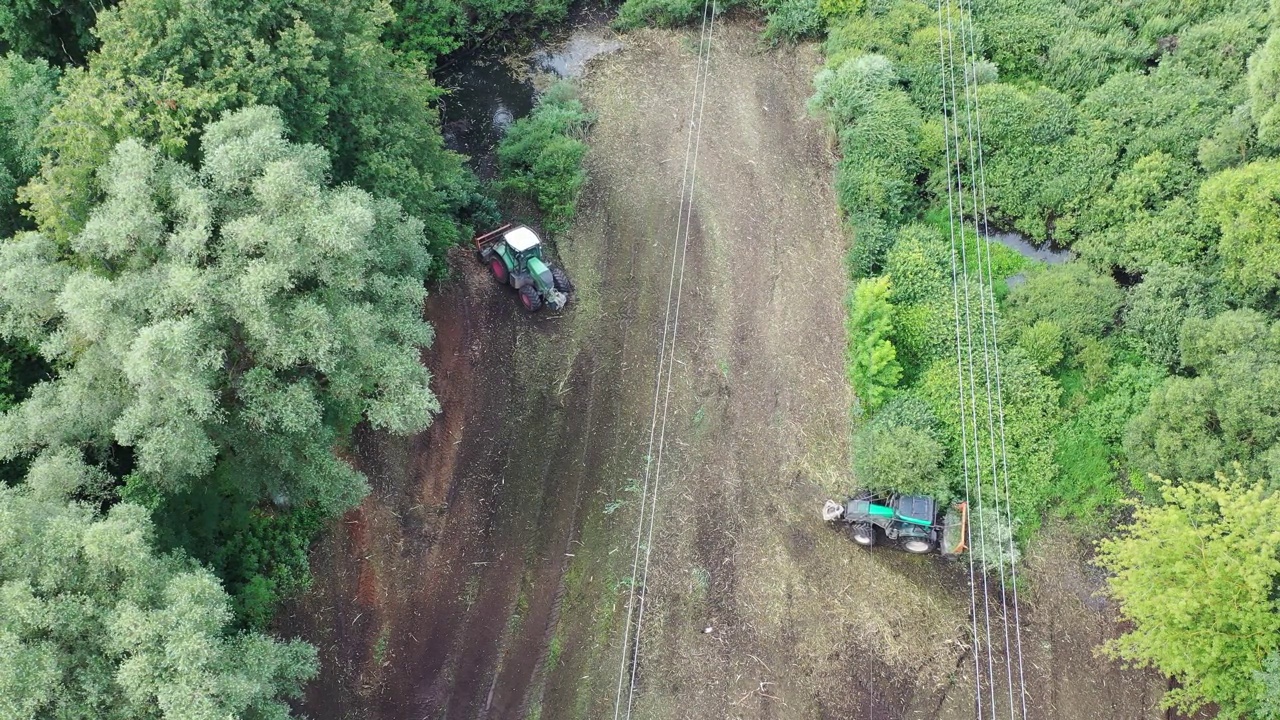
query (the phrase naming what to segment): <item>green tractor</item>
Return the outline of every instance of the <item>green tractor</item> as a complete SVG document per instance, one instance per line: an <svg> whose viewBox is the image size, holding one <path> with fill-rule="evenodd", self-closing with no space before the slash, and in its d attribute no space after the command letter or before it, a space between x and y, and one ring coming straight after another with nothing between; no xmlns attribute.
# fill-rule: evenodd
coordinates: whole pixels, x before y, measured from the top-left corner
<svg viewBox="0 0 1280 720"><path fill-rule="evenodd" d="M566 273L560 268L549 265L542 252L542 241L534 231L526 226L508 224L474 239L480 260L488 265L495 280L502 284L508 284L518 292L521 303L531 313L545 306L559 311L568 301L573 288Z"/></svg>
<svg viewBox="0 0 1280 720"><path fill-rule="evenodd" d="M944 512L940 511L936 500L928 496L906 495L877 496L864 491L843 503L827 500L823 510L824 521L846 523L851 537L855 543L868 548L873 547L881 537L896 544L899 549L914 554L927 554L936 551L948 556L957 555L965 551L967 545L968 503L960 503Z"/></svg>

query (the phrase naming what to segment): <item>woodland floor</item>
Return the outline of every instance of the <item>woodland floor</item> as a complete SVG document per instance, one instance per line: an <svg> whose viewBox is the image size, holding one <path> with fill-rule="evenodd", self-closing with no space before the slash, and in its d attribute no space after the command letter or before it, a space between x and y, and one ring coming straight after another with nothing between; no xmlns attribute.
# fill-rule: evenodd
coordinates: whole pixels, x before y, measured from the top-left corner
<svg viewBox="0 0 1280 720"><path fill-rule="evenodd" d="M319 543L313 555L314 588L280 617L279 630L319 645L323 675L310 686L304 709L312 718L590 719L613 717L638 511L637 487L643 480L674 241L697 39L688 32L644 31L624 36L625 50L596 60L584 80L585 103L596 113L580 220L558 243L558 254L581 291L566 311L528 316L464 249L450 257L455 279L434 290L426 311L439 336L425 356L444 409L429 430L409 439L359 432L353 459L370 478L372 493ZM657 512L633 716L641 718L975 718L973 658L969 653L969 592L963 565L887 551L864 552L819 519L822 500L847 491L849 394L843 366L846 239L840 230L832 189L833 144L804 106L820 59L816 46L763 49L755 27L732 23L717 29L698 163ZM1029 552L1020 612L1029 717L1057 720L1159 718L1160 679L1096 658L1092 648L1117 631L1084 547L1063 529L1050 529ZM997 657L992 676L1018 669Z"/></svg>

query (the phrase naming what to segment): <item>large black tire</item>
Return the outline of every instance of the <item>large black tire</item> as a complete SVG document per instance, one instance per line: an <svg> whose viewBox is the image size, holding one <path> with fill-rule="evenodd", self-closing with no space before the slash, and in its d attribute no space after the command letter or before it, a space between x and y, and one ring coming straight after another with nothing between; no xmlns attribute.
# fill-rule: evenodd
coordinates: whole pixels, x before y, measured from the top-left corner
<svg viewBox="0 0 1280 720"><path fill-rule="evenodd" d="M509 274L503 261L499 256L495 255L490 259L489 265L491 272L494 278L499 284L507 284Z"/></svg>
<svg viewBox="0 0 1280 720"><path fill-rule="evenodd" d="M861 522L850 524L848 531L851 539L857 544L863 547L870 548L875 545L875 535L874 526L870 523Z"/></svg>
<svg viewBox="0 0 1280 720"><path fill-rule="evenodd" d="M555 289L566 294L573 292L574 288L567 275L563 269L556 267L551 269L551 273Z"/></svg>
<svg viewBox="0 0 1280 720"><path fill-rule="evenodd" d="M525 309L531 312L535 312L541 308L542 304L542 300L537 290L531 285L526 285L520 288L519 293L521 302Z"/></svg>
<svg viewBox="0 0 1280 720"><path fill-rule="evenodd" d="M936 548L936 541L932 538L926 538L914 536L908 536L900 538L899 543L900 549L908 553L920 555L931 553Z"/></svg>

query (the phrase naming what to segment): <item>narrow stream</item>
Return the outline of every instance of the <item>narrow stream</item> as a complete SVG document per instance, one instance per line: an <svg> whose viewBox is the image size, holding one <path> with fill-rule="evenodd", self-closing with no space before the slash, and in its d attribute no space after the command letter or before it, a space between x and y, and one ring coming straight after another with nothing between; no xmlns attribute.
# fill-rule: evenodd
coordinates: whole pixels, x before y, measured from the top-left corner
<svg viewBox="0 0 1280 720"><path fill-rule="evenodd" d="M985 236L989 242L993 241L999 244L1014 250L1026 258L1052 264L1058 264L1066 262L1075 258L1075 253L1068 249L1057 246L1050 242L1037 246L1019 232L993 232Z"/></svg>

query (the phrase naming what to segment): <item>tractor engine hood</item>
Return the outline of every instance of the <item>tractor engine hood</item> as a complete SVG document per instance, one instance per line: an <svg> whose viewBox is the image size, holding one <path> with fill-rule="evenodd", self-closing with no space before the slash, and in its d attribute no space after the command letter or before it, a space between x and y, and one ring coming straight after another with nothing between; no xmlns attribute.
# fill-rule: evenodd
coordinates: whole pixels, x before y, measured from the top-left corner
<svg viewBox="0 0 1280 720"><path fill-rule="evenodd" d="M538 289L545 293L553 289L554 284L550 269L542 260L536 257L532 257L527 260L527 265L529 273L534 279Z"/></svg>

